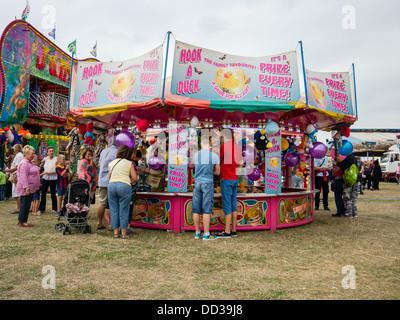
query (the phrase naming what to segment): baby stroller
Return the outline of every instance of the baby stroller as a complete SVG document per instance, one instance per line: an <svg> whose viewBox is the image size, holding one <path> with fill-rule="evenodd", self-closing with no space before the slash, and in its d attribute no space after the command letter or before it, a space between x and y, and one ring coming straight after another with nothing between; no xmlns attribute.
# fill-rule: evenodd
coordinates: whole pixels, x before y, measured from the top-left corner
<svg viewBox="0 0 400 320"><path fill-rule="evenodd" d="M88 216L91 199L90 198L90 184L86 181L82 179L77 179L70 183L67 187L62 209L59 217L58 218L58 222L55 226L55 230L62 233L64 235L68 232L70 235L72 227L77 229L84 233L91 233L91 228L88 224ZM64 220L64 222L60 221Z"/></svg>

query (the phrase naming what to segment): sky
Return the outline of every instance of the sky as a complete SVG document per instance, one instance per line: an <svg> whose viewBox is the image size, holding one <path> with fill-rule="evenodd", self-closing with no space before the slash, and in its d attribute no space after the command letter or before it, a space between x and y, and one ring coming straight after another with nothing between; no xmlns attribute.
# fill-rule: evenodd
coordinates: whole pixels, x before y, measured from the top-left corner
<svg viewBox="0 0 400 320"><path fill-rule="evenodd" d="M396 63L400 50L400 20L398 16L400 9L400 0L323 1L311 0L229 0L167 0L126 1L84 0L30 0L30 13L27 21L46 36L56 21L56 44L66 52L69 43L77 38L77 59L92 58L90 52L97 40L97 58L101 61L120 61L140 56L155 48L167 40L167 32L171 31L167 76L171 75L173 42L177 40L201 47L234 55L252 57L266 56L299 49L298 42L302 41L306 68L314 71L325 72L342 72L351 71L354 62L355 72L358 121L352 127L361 129L400 129L400 107L395 100L395 94L400 91L396 85L400 72L400 63ZM27 0L16 0L12 2L0 0L2 9L0 13L0 28L1 32L15 17L19 20Z"/></svg>

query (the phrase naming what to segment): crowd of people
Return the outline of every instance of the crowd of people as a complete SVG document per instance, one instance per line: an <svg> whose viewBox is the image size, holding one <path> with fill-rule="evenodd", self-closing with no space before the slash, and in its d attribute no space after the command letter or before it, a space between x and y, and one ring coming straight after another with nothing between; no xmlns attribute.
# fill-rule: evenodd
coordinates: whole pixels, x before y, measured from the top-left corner
<svg viewBox="0 0 400 320"><path fill-rule="evenodd" d="M337 162L333 165L327 156L320 159L314 159L315 181L315 189L320 191L315 196L315 210L319 210L319 206L321 201L320 197L321 193L324 210L330 211L328 204L329 182L331 180L331 189L334 193L334 196L337 212L331 215L334 217L347 217L354 218L358 217L357 206L357 202L358 194L364 194L364 190L379 190L379 182L382 177L382 171L378 160L363 162L360 158L351 154L343 158L339 158ZM350 168L353 164L357 167L358 173L357 181L351 186L345 183L343 179L343 175L346 169ZM400 178L400 164L399 166L399 180Z"/></svg>
<svg viewBox="0 0 400 320"><path fill-rule="evenodd" d="M207 136L201 137L200 150L194 154L194 183L192 203L192 210L195 229L195 239L212 240L237 236L236 226L237 222L237 206L238 168L243 167L242 149L234 142L232 130L221 133L221 148L218 155L210 150L214 138ZM78 163L77 178L89 182L91 204L95 203L95 191L99 186L99 204L97 208L97 230L105 229L104 218L109 223L108 229L114 231L114 238L128 239L134 204L140 171L156 177L161 176L160 183L151 187L156 192L163 184L165 169L152 170L138 166L136 149L123 145L118 148L115 142L100 153L98 168L93 159L93 150L89 148L83 149ZM5 199L6 173L12 185L12 195L16 200L16 210L11 214L18 214L18 225L22 227L33 227L28 221L29 212L37 216L45 212L47 195L50 190L52 212L60 216L63 206L63 199L70 181L71 169L64 155L55 156L55 147L47 147L46 156L41 161L35 154L35 149L27 144L24 148L18 144L13 146L14 158L11 166L0 173L0 201ZM314 160L315 178L315 189L320 190L315 196L315 209L319 210L322 195L323 209L330 211L328 202L329 182L331 180L337 212L331 215L337 217L358 217L357 206L358 193L362 194L364 190L379 190L379 183L382 173L378 160L363 162L352 154L350 154L333 165L327 156ZM219 175L220 187L225 218L225 230L217 235L210 234L210 224L214 201L214 182ZM346 184L343 179L344 172L353 164L357 166L358 172L357 182L351 185ZM204 231L201 236L201 215ZM400 180L400 164L397 177Z"/></svg>
<svg viewBox="0 0 400 320"><path fill-rule="evenodd" d="M212 143L212 138L208 137L201 140L201 148L194 156L195 182L193 193L192 210L196 232L195 239L214 240L218 238L229 238L237 236L236 228L237 216L237 200L238 176L237 169L243 165L242 150L233 140L233 132L229 130L228 134L223 135L220 156L209 150ZM123 145L117 148L114 141L112 145L101 152L97 168L93 160L93 152L91 148L82 149L76 177L87 181L91 187L90 192L91 203L95 202L95 191L99 186L99 204L97 208L97 230L107 228L104 219L109 223L108 229L114 231L114 238L128 239L130 231L130 222L132 218L134 201L138 184L139 172L145 171L147 175L162 176L166 169L154 170L137 166L136 150ZM16 177L12 182L12 195L16 200L16 210L11 214L18 214L18 225L22 227L33 227L28 221L29 212L38 217L46 212L46 197L50 193L52 214L60 215L63 208L63 199L70 181L71 169L64 155L60 154L56 157L54 147L47 147L46 156L42 159L38 158L33 147L27 145L23 147L17 144L13 146L14 159L10 167L4 170L7 175ZM221 180L221 191L226 224L225 230L217 236L210 233L210 222L214 201L214 180L218 175ZM152 191L157 190L164 184L161 178L161 184L152 186ZM202 237L200 229L201 221L200 216L202 216L204 231ZM6 179L6 174L0 175L0 183ZM4 188L0 188L0 200L3 195Z"/></svg>
<svg viewBox="0 0 400 320"><path fill-rule="evenodd" d="M12 211L11 214L18 214L18 225L22 227L32 227L33 225L28 222L29 211L35 216L39 216L46 212L46 200L49 189L50 191L51 205L52 213L60 216L66 191L70 181L70 164L66 162L64 155L55 156L55 147L50 146L46 148L46 155L42 160L37 156L34 148L28 145L24 146L17 144L13 146L14 158L10 168L4 169L4 175L0 175L0 183L4 181L3 187L0 188L0 200L6 200L5 191L8 176L8 181L11 185L11 196L16 199L16 210ZM78 178L87 180L92 187L92 191L95 190L97 179L97 169L92 160L93 156L93 152L89 149L85 149L82 153L80 164L78 171ZM94 192L91 195L94 200Z"/></svg>

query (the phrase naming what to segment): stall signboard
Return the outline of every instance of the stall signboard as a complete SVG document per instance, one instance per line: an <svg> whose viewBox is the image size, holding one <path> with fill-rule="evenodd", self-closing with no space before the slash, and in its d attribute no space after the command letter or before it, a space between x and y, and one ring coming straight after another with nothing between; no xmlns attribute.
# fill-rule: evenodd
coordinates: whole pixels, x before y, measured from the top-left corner
<svg viewBox="0 0 400 320"><path fill-rule="evenodd" d="M70 108L81 108L100 107L113 104L130 103L137 103L152 100L160 96L162 79L163 59L163 47L162 45L139 57L128 60L116 62L79 62L77 70L72 79L70 101Z"/></svg>
<svg viewBox="0 0 400 320"><path fill-rule="evenodd" d="M289 52L262 57L244 57L227 54L206 49L178 41L176 41L171 87L171 93L178 95L198 99L218 101L232 101L237 100L251 102L285 103L300 100L300 93L299 76L296 51Z"/></svg>
<svg viewBox="0 0 400 320"><path fill-rule="evenodd" d="M187 188L188 184L187 180L188 170L188 143L187 139L188 135L188 128L187 124L179 124L175 122L170 122L169 129L168 162L168 192L187 192Z"/></svg>
<svg viewBox="0 0 400 320"><path fill-rule="evenodd" d="M281 160L281 132L279 131L278 133L269 135L268 133L266 138L272 143L272 147L265 151L265 193L270 194L280 194L282 190L282 183Z"/></svg>
<svg viewBox="0 0 400 320"><path fill-rule="evenodd" d="M350 76L348 72L332 72L328 73L324 72L316 72L306 69L306 77L308 96L308 104L319 109L329 111L340 114L350 115L354 115L353 102L352 100Z"/></svg>
<svg viewBox="0 0 400 320"><path fill-rule="evenodd" d="M1 51L1 58L0 75L2 76L0 108L1 115L0 121L6 123L23 123L26 119L28 111L29 91L37 91L41 88L30 88L30 77L36 77L61 86L68 87L69 85L71 58L59 48L34 28L28 24L20 20L16 20L8 25L4 31L2 36L0 45Z"/></svg>

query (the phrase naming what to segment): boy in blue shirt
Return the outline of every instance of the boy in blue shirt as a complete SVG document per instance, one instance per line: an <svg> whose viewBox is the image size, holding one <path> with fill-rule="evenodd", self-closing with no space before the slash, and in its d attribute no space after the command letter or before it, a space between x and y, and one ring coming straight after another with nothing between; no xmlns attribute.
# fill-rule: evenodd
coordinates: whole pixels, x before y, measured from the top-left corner
<svg viewBox="0 0 400 320"><path fill-rule="evenodd" d="M196 232L195 235L195 239L201 239L200 226L200 214L203 214L203 223L204 229L203 240L214 240L218 238L210 234L210 222L214 204L214 182L213 175L220 175L220 170L219 159L218 155L210 151L210 138L208 135L201 138L201 150L194 155L195 173L195 180L192 203L192 210Z"/></svg>

